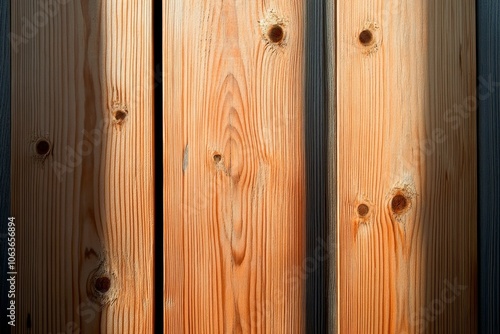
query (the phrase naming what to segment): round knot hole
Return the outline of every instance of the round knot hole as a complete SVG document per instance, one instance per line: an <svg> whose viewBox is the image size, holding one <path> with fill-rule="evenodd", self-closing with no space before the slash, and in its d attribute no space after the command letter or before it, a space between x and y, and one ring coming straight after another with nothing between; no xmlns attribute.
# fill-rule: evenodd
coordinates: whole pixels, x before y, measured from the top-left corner
<svg viewBox="0 0 500 334"><path fill-rule="evenodd" d="M370 46L374 41L374 37L372 31L368 29L364 29L359 35L359 41L362 45L366 46Z"/></svg>
<svg viewBox="0 0 500 334"><path fill-rule="evenodd" d="M398 194L393 197L393 198L391 202L391 207L394 213L398 214L403 212L408 208L409 202L407 198L402 194Z"/></svg>
<svg viewBox="0 0 500 334"><path fill-rule="evenodd" d="M284 31L282 26L277 24L271 26L268 31L268 36L269 40L273 43L279 43L283 41L284 37Z"/></svg>
<svg viewBox="0 0 500 334"><path fill-rule="evenodd" d="M213 159L215 163L219 163L222 159L222 156L219 154L215 154L213 157Z"/></svg>
<svg viewBox="0 0 500 334"><path fill-rule="evenodd" d="M35 150L37 155L41 156L45 156L49 154L51 150L51 146L50 142L46 139L42 138L42 139L37 140L35 144Z"/></svg>
<svg viewBox="0 0 500 334"><path fill-rule="evenodd" d="M96 290L97 291L103 294L109 291L109 290L111 286L111 282L109 278L105 276L97 278L94 285Z"/></svg>
<svg viewBox="0 0 500 334"><path fill-rule="evenodd" d="M368 205L364 204L360 204L357 208L358 215L361 217L365 217L367 216L369 212L369 208Z"/></svg>

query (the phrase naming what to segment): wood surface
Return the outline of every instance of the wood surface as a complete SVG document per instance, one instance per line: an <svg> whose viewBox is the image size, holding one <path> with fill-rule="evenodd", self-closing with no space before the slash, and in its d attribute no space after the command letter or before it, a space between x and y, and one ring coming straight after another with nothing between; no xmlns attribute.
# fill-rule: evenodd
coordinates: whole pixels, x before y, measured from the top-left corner
<svg viewBox="0 0 500 334"><path fill-rule="evenodd" d="M296 333L304 330L305 252L305 220L304 105L304 31L305 0L254 1L224 1L164 0L164 129L165 305L165 332L170 333L261 333Z"/></svg>
<svg viewBox="0 0 500 334"><path fill-rule="evenodd" d="M152 117L153 83L151 1L114 0L110 1L54 1L52 7L43 10L40 1L12 1L12 31L18 38L12 48L12 213L17 219L17 324L14 333L53 333L68 332L93 333L151 333L153 321L153 203Z"/></svg>
<svg viewBox="0 0 500 334"><path fill-rule="evenodd" d="M355 0L337 2L337 36L338 202L338 306L339 329L341 333L472 333L477 332L477 240L476 85L475 2L471 0L381 1Z"/></svg>
<svg viewBox="0 0 500 334"><path fill-rule="evenodd" d="M285 0L265 1L163 0L163 157L163 176L153 183L153 92L154 86L152 1L63 1L47 10L25 0L12 2L12 103L12 215L16 217L18 253L17 332L153 333L153 298L161 298L164 333L254 332L279 333L317 332L368 333L469 333L478 331L498 332L499 281L496 208L500 204L497 94L476 80L476 36L475 5L473 0L427 0L413 3L390 0L319 1ZM493 0L478 4L479 76L495 85L499 77L497 36L500 26L495 24L500 8ZM154 187L163 189L164 273L164 291L153 291ZM0 42L0 141L8 142L9 109L7 39ZM478 278L476 138L479 133L479 273ZM5 180L10 178L2 171L0 178L1 206L8 202ZM9 30L4 2L0 6L0 33ZM476 103L480 109L478 134L476 130Z"/></svg>
<svg viewBox="0 0 500 334"><path fill-rule="evenodd" d="M500 180L500 94L498 90L500 83L500 43L498 37L500 33L500 2L492 0L477 1L477 8L478 18L477 23L478 39L477 43L478 57L478 113L479 181L479 312L479 333L500 333L500 242Z"/></svg>
<svg viewBox="0 0 500 334"><path fill-rule="evenodd" d="M10 214L10 93L10 48L8 36L10 29L10 1L2 1L0 4L0 280L3 284L0 284L0 307L3 315L8 306L8 285L3 283L7 280L7 228L8 218ZM0 324L0 333L6 333L10 330L5 317Z"/></svg>

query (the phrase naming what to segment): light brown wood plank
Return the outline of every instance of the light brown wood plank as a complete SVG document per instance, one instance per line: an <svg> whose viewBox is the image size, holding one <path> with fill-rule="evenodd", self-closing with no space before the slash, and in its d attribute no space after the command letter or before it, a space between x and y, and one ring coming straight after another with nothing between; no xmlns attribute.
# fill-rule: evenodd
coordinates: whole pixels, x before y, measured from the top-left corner
<svg viewBox="0 0 500 334"><path fill-rule="evenodd" d="M17 332L27 333L29 320L32 333L80 332L85 333L152 333L153 220L152 135L152 44L151 1L55 1L48 15L36 1L12 1L12 32L25 39L12 50L12 213L16 218L18 255ZM26 22L35 22L34 31L28 30ZM95 286L99 277L98 285L104 293L97 293Z"/></svg>
<svg viewBox="0 0 500 334"><path fill-rule="evenodd" d="M303 298L305 281L303 274L305 218L305 187L303 121L304 63L303 53L304 1L224 1L164 0L164 66L166 74L164 86L164 132L165 154L164 158L165 266L165 324L167 333L216 333L249 332L292 333L301 332L304 326ZM281 25L284 32L283 42L269 42L267 34L273 24ZM278 27L274 36L280 37Z"/></svg>
<svg viewBox="0 0 500 334"><path fill-rule="evenodd" d="M338 2L337 18L338 156L338 238L339 280L338 319L341 333L431 333L471 333L476 331L477 312L476 168L475 61L475 9L473 0L380 1L356 0ZM373 43L369 42L369 34L360 35L365 28L373 33ZM472 108L466 107L471 100Z"/></svg>

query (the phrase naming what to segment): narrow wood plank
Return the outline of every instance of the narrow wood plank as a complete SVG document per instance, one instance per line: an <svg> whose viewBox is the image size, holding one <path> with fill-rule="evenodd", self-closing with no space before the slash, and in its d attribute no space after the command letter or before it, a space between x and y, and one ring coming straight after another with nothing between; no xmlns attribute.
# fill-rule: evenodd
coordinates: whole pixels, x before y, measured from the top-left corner
<svg viewBox="0 0 500 334"><path fill-rule="evenodd" d="M18 226L18 264L17 325L14 332L52 333L69 332L94 333L152 333L153 195L152 158L152 44L151 1L116 0L110 1L53 1L52 5L42 6L44 2L12 1L12 57L12 211Z"/></svg>
<svg viewBox="0 0 500 334"><path fill-rule="evenodd" d="M478 46L478 92L479 108L478 112L479 130L479 252L479 325L479 333L500 333L500 242L500 115L499 111L500 97L498 90L500 83L500 44L498 38L500 31L500 23L498 19L500 12L500 2L491 0L477 1L478 21Z"/></svg>
<svg viewBox="0 0 500 334"><path fill-rule="evenodd" d="M296 333L304 330L305 238L304 95L304 34L305 0L254 1L226 1L164 0L164 52L165 84L164 131L165 154L164 158L165 228L165 323L167 333L227 333L238 332Z"/></svg>
<svg viewBox="0 0 500 334"><path fill-rule="evenodd" d="M355 0L338 2L337 20L338 110L338 147L339 327L342 333L472 333L477 332L477 236L476 121L475 2L471 0L381 1Z"/></svg>
<svg viewBox="0 0 500 334"><path fill-rule="evenodd" d="M4 1L0 3L0 280L2 283L0 286L0 305L2 320L0 323L0 333L7 333L10 328L7 323L6 311L8 306L8 299L7 297L9 285L3 283L7 281L7 231L8 221L7 219L10 215L10 112L10 48L8 36L10 31L10 1Z"/></svg>

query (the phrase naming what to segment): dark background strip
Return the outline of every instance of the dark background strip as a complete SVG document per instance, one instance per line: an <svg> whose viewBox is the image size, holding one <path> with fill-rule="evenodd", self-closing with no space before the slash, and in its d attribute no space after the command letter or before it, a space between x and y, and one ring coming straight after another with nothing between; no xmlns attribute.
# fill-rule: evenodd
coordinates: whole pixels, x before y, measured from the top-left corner
<svg viewBox="0 0 500 334"><path fill-rule="evenodd" d="M315 0L307 1L305 51L306 64L305 113L306 162L307 206L306 232L307 236L306 247L306 260L302 267L305 271L306 283L306 333L326 333L328 324L328 296L328 255L329 249L327 210L327 137L326 92L325 25L325 0Z"/></svg>
<svg viewBox="0 0 500 334"><path fill-rule="evenodd" d="M500 2L496 0L477 1L477 30L478 70L478 98L479 104L478 108L479 182L479 241L479 333L500 333L500 205L500 38Z"/></svg>
<svg viewBox="0 0 500 334"><path fill-rule="evenodd" d="M0 287L0 306L1 310L0 333L7 333L9 329L6 316L7 300L7 290L8 286L6 281L7 263L7 234L7 228L8 218L10 214L10 138L11 134L10 127L10 100L11 94L10 89L11 79L10 75L11 71L10 64L10 47L8 35L10 31L10 1L2 0L0 3L0 278L1 282Z"/></svg>
<svg viewBox="0 0 500 334"><path fill-rule="evenodd" d="M164 231L163 226L164 222L163 211L163 120L163 60L162 56L163 28L163 15L162 0L153 0L153 36L155 76L154 111L154 168L155 190L155 203L154 252L155 256L154 265L154 323L155 333L164 333L164 307L163 298L164 276Z"/></svg>

